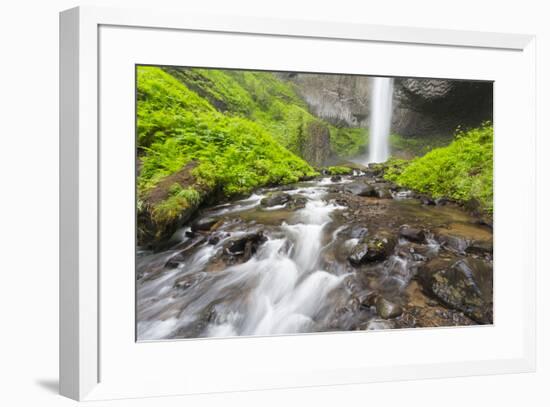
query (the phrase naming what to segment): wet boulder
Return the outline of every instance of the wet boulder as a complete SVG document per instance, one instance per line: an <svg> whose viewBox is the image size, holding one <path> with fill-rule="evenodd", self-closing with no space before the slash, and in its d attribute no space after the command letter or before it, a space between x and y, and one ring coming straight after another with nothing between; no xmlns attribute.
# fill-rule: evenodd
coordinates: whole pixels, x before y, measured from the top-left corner
<svg viewBox="0 0 550 407"><path fill-rule="evenodd" d="M378 298L378 294L374 291L366 291L359 293L357 296L359 302L361 306L368 308L368 307L375 306Z"/></svg>
<svg viewBox="0 0 550 407"><path fill-rule="evenodd" d="M457 326L462 326L475 325L476 323L462 313L462 312L444 308L436 305L432 306L410 306L406 308L400 318L396 322L396 328L407 328L430 327Z"/></svg>
<svg viewBox="0 0 550 407"><path fill-rule="evenodd" d="M401 315L403 311L402 307L398 304L392 302L380 296L376 299L376 310L379 316L384 319L392 319L397 317Z"/></svg>
<svg viewBox="0 0 550 407"><path fill-rule="evenodd" d="M466 252L469 253L480 255L492 255L493 251L493 243L492 241L484 240L472 240L466 249Z"/></svg>
<svg viewBox="0 0 550 407"><path fill-rule="evenodd" d="M417 197L423 205L435 205L435 201L430 197L431 196L419 194L421 195L417 195Z"/></svg>
<svg viewBox="0 0 550 407"><path fill-rule="evenodd" d="M464 253L469 245L468 239L464 237L445 230L440 229L436 232L435 237L438 243L444 248L451 251L459 253Z"/></svg>
<svg viewBox="0 0 550 407"><path fill-rule="evenodd" d="M464 208L468 211L475 215L479 215L483 214L483 207L480 201L474 198L470 199L464 203Z"/></svg>
<svg viewBox="0 0 550 407"><path fill-rule="evenodd" d="M208 237L208 244L213 245L217 245L221 239L220 236L216 235L215 235Z"/></svg>
<svg viewBox="0 0 550 407"><path fill-rule="evenodd" d="M377 193L375 189L372 185L359 182L356 182L349 184L345 187L345 191L352 194L356 196L367 197L376 197Z"/></svg>
<svg viewBox="0 0 550 407"><path fill-rule="evenodd" d="M401 190L396 191L393 197L396 200L402 200L411 199L415 197L416 196L414 192L410 190L403 189L399 189Z"/></svg>
<svg viewBox="0 0 550 407"><path fill-rule="evenodd" d="M408 240L409 241L417 243L421 243L425 241L425 233L422 229L411 227L407 225L402 225L399 230L399 236Z"/></svg>
<svg viewBox="0 0 550 407"><path fill-rule="evenodd" d="M379 234L370 238L363 238L352 250L348 258L349 261L352 265L357 266L377 261L385 260L392 252L396 244L396 240L391 235L383 233L385 234Z"/></svg>
<svg viewBox="0 0 550 407"><path fill-rule="evenodd" d="M447 229L440 228L435 230L435 238L442 247L448 250L459 253L485 254L492 255L493 249L493 238L492 233L482 226L476 225L462 225L456 224Z"/></svg>
<svg viewBox="0 0 550 407"><path fill-rule="evenodd" d="M183 251L179 253L178 253L170 258L165 264L165 267L171 269L177 268L182 264L184 263L185 259L184 251Z"/></svg>
<svg viewBox="0 0 550 407"><path fill-rule="evenodd" d="M305 208L306 205L308 200L305 196L301 195L296 195L292 196L288 203L286 205L287 208L293 210L301 209Z"/></svg>
<svg viewBox="0 0 550 407"><path fill-rule="evenodd" d="M390 199L393 197L392 196L389 185L385 183L380 183L382 184L377 184L374 186L374 190L377 197L381 199Z"/></svg>
<svg viewBox="0 0 550 407"><path fill-rule="evenodd" d="M282 192L272 192L265 197L260 201L260 205L263 207L270 207L284 205L288 202L290 201L291 197L288 193Z"/></svg>
<svg viewBox="0 0 550 407"><path fill-rule="evenodd" d="M224 244L224 248L223 250L226 255L233 257L239 257L242 261L246 261L251 258L253 254L255 254L259 246L261 246L267 239L261 231L260 232L250 233L242 236L236 237L230 239Z"/></svg>
<svg viewBox="0 0 550 407"><path fill-rule="evenodd" d="M468 317L481 324L489 324L493 322L492 297L493 292L492 285L492 264L484 260L452 256L435 258L420 266L418 272L418 278L424 291L447 307L463 312Z"/></svg>
<svg viewBox="0 0 550 407"><path fill-rule="evenodd" d="M397 255L402 258L411 261L425 261L437 254L437 248L431 247L427 245L416 243L408 242L404 244L400 244L396 252Z"/></svg>
<svg viewBox="0 0 550 407"><path fill-rule="evenodd" d="M197 277L191 276L185 276L178 278L174 283L174 288L181 290L186 290L193 286L196 282Z"/></svg>
<svg viewBox="0 0 550 407"><path fill-rule="evenodd" d="M340 175L335 175L331 176L330 180L333 182L341 182L342 180L342 176Z"/></svg>
<svg viewBox="0 0 550 407"><path fill-rule="evenodd" d="M203 231L209 231L218 221L218 219L209 217L204 217L206 218L200 218L196 220L191 224L191 228L192 232Z"/></svg>

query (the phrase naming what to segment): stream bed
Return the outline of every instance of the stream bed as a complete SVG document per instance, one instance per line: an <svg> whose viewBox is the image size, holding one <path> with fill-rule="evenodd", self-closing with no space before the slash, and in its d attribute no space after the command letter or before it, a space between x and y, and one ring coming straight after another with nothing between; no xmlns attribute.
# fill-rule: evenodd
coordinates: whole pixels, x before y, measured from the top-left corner
<svg viewBox="0 0 550 407"><path fill-rule="evenodd" d="M353 175L326 177L290 185L259 190L246 198L203 209L190 224L178 230L161 251L153 252L138 249L136 264L137 282L137 340L291 334L316 332L492 324L492 228L453 203L442 200L437 201L394 186L373 174L356 171Z"/></svg>

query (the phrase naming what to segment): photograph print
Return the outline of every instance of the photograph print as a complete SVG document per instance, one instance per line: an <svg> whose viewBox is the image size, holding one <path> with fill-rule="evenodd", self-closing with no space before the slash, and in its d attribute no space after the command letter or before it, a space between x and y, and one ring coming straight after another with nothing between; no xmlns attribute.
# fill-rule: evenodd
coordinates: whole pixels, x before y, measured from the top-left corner
<svg viewBox="0 0 550 407"><path fill-rule="evenodd" d="M136 333L137 341L217 337L257 336L484 325L493 324L493 82L483 81L186 67L137 65L135 70L136 104Z"/></svg>

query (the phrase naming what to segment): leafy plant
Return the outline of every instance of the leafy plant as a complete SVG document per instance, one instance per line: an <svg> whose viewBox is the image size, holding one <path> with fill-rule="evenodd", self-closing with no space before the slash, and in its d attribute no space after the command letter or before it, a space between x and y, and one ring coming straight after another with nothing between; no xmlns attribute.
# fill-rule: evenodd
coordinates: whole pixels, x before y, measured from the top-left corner
<svg viewBox="0 0 550 407"><path fill-rule="evenodd" d="M262 125L242 116L225 114L218 111L206 100L191 90L183 83L161 69L154 67L138 67L138 148L140 152L141 169L138 181L138 193L142 197L165 177L178 171L191 160L196 160L199 164L193 171L198 186L205 185L214 188L220 188L228 195L248 192L256 187L267 184L294 182L305 176L315 175L315 171L304 161L279 144ZM163 211L169 214L172 207L183 206L189 197L172 193Z"/></svg>
<svg viewBox="0 0 550 407"><path fill-rule="evenodd" d="M331 166L326 168L326 172L330 175L345 175L353 173L353 169L349 167L341 166Z"/></svg>
<svg viewBox="0 0 550 407"><path fill-rule="evenodd" d="M367 151L368 139L368 130L364 128L351 128L330 126L330 132L331 148L334 153L343 158L347 157L351 157L363 154Z"/></svg>
<svg viewBox="0 0 550 407"><path fill-rule="evenodd" d="M466 202L472 199L477 200L487 212L492 212L493 204L493 125L485 122L481 127L466 131L458 131L453 142L446 147L435 148L423 156L410 161L398 160L390 161L384 177L403 186L437 197L448 197L460 202Z"/></svg>

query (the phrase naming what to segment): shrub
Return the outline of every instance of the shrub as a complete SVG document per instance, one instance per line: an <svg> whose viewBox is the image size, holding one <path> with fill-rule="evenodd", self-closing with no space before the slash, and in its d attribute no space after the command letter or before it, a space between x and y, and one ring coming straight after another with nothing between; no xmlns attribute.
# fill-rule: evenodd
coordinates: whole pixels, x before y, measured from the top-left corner
<svg viewBox="0 0 550 407"><path fill-rule="evenodd" d="M408 162L401 160L390 161L385 175L386 179L393 181L400 185L437 197L448 197L460 202L466 202L472 199L477 200L487 212L492 212L493 204L493 126L489 123L484 123L481 127L466 131L459 131L455 136L455 140L446 147L435 148L422 157L416 158Z"/></svg>
<svg viewBox="0 0 550 407"><path fill-rule="evenodd" d="M326 168L326 172L330 175L344 175L351 174L353 170L352 168L343 166L332 166Z"/></svg>
<svg viewBox="0 0 550 407"><path fill-rule="evenodd" d="M368 139L368 130L364 128L351 128L330 126L330 132L331 148L334 153L340 157L344 158L347 157L351 157L363 154L367 151Z"/></svg>
<svg viewBox="0 0 550 407"><path fill-rule="evenodd" d="M160 68L150 67L138 67L138 147L141 152L141 170L138 182L138 190L141 196L156 185L163 178L179 170L191 160L197 160L199 164L193 171L198 183L220 188L228 195L249 192L254 188L265 184L294 182L303 177L315 174L314 170L304 161L276 142L271 135L263 126L244 117L223 114L214 109L211 104ZM183 204L184 197L177 195L171 195L172 203Z"/></svg>

